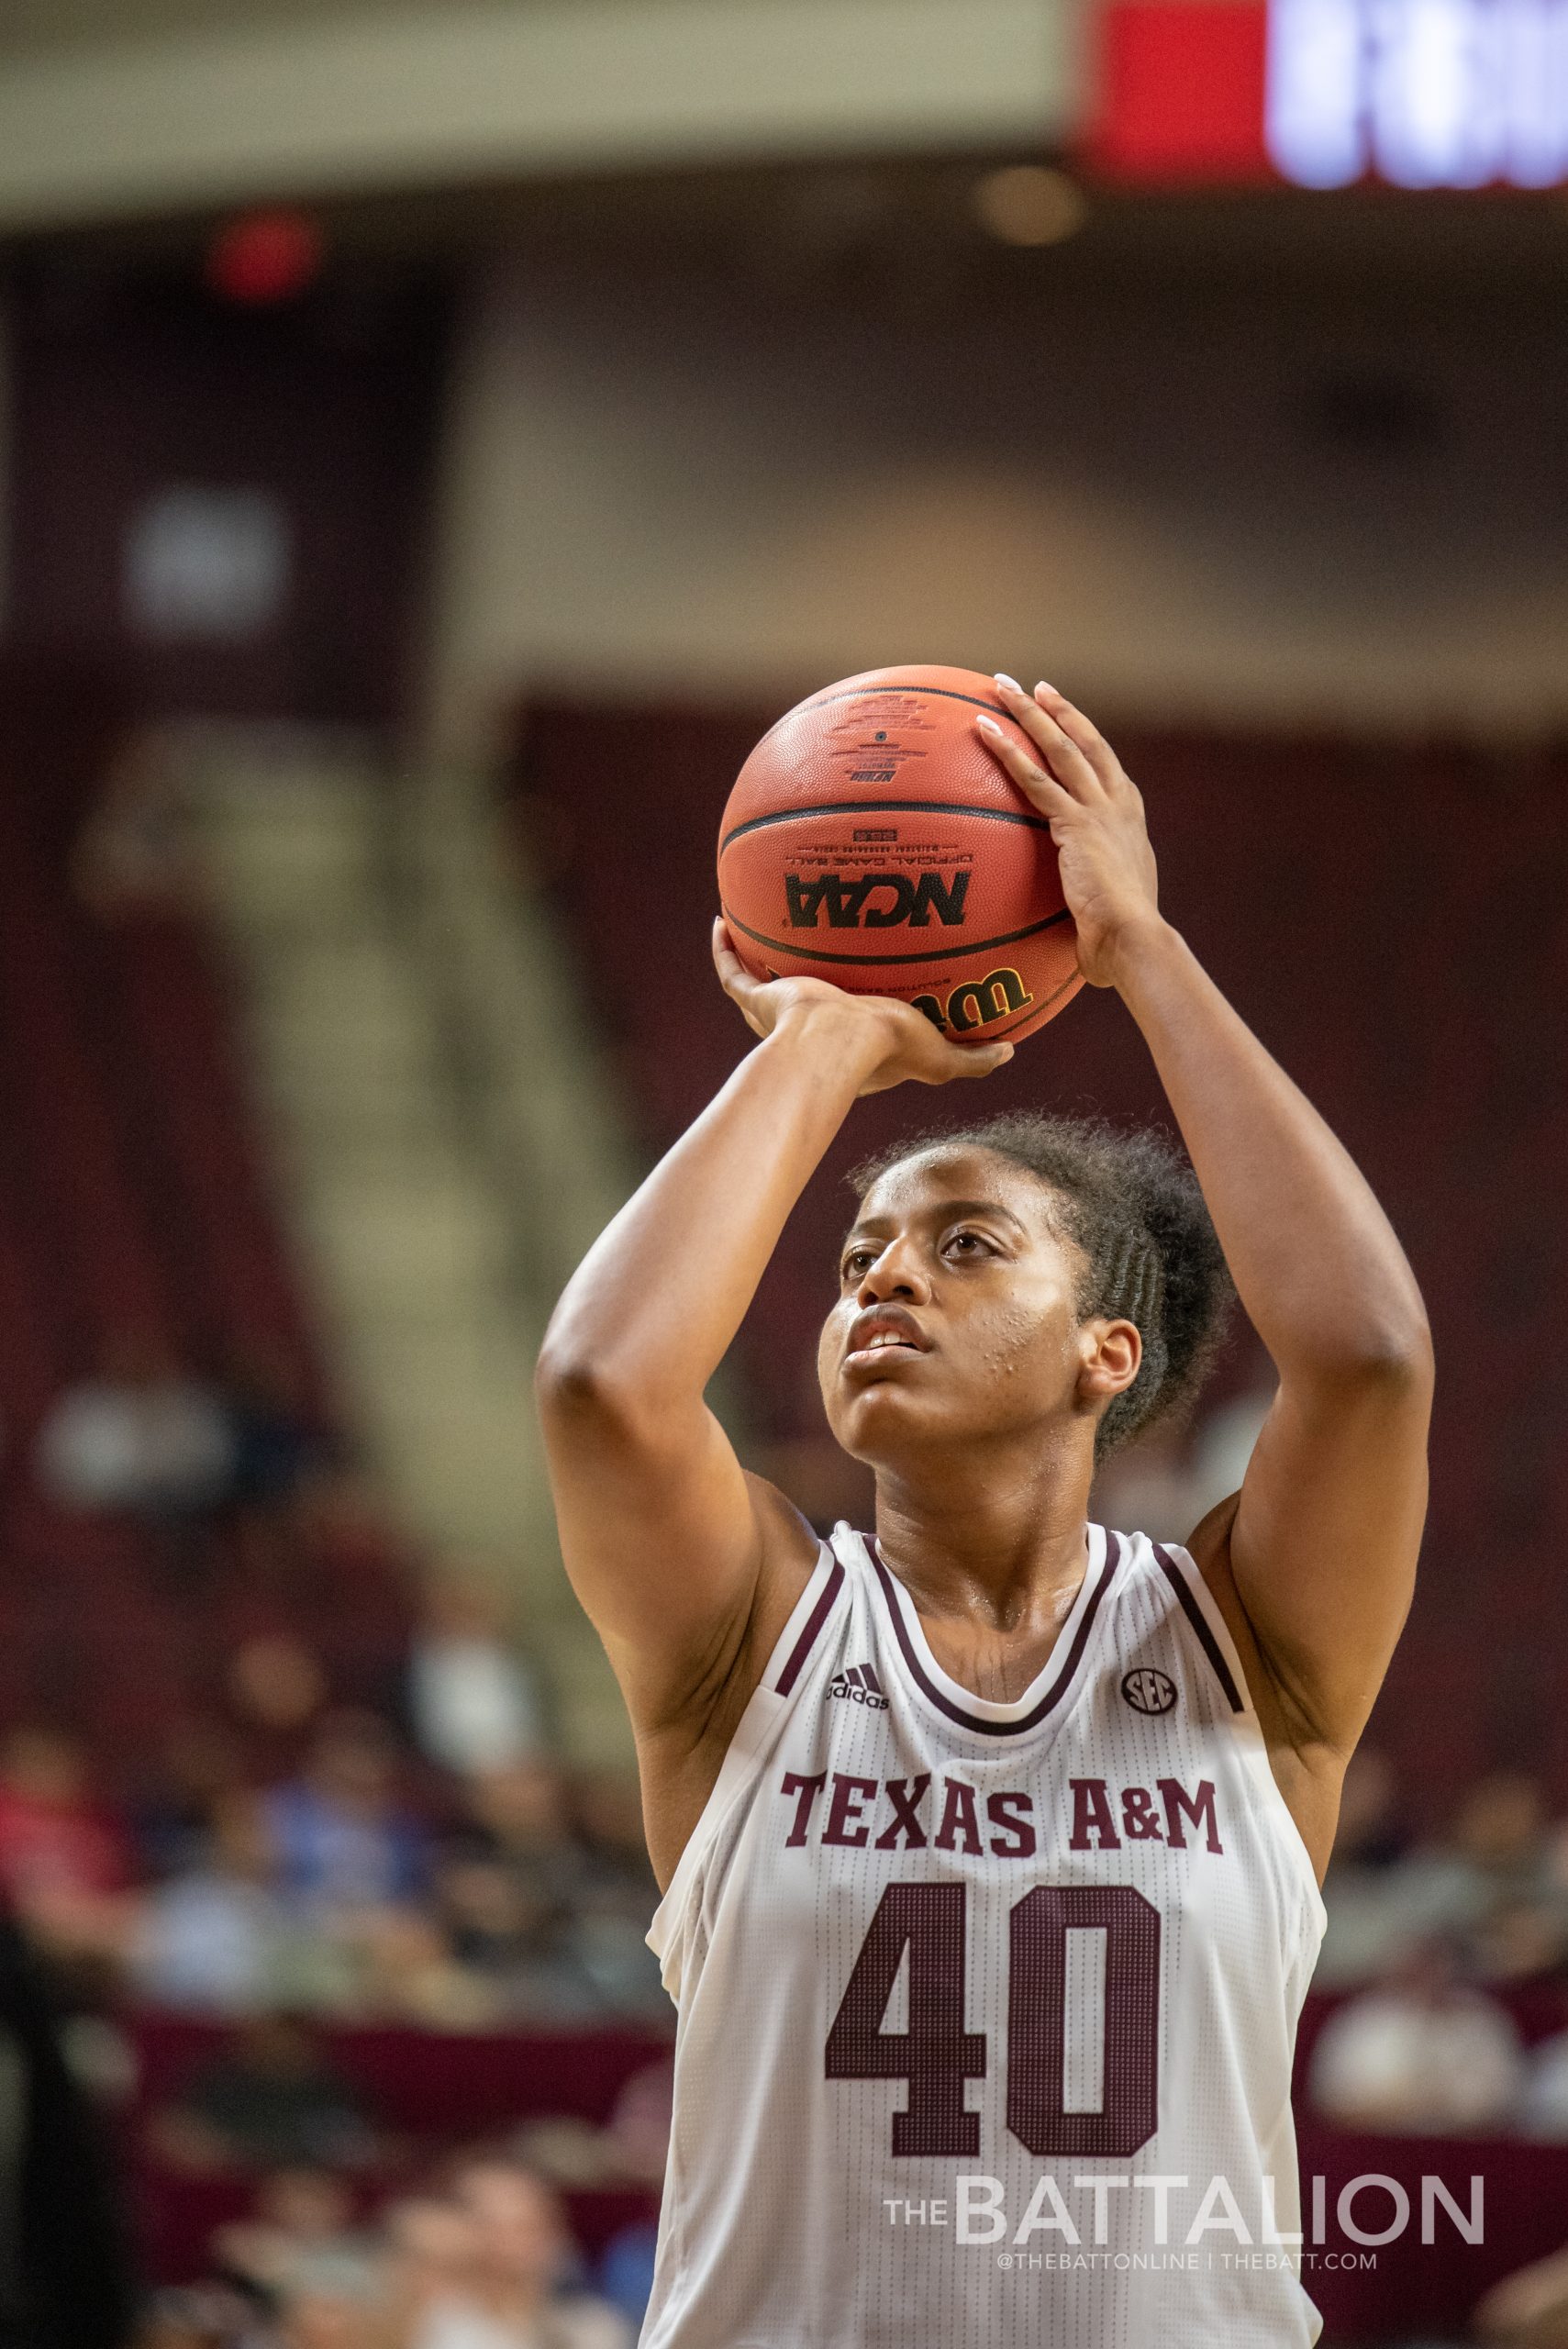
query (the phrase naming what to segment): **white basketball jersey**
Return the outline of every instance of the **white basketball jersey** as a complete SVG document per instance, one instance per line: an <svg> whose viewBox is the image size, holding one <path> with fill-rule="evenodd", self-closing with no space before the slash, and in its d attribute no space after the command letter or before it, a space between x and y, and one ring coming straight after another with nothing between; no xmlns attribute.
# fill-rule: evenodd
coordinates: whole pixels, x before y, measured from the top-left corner
<svg viewBox="0 0 1568 2349"><path fill-rule="evenodd" d="M679 2009L673 2123L645 2349L1307 2349L1320 2325L1297 2275L1298 2185L1289 2090L1296 2025L1325 1922L1309 1859L1273 1779L1233 1642L1186 1553L1091 1526L1089 1570L1046 1669L1014 1703L977 1699L935 1662L913 1603L871 1542L840 1525L819 1560L753 1696L648 1936Z"/></svg>

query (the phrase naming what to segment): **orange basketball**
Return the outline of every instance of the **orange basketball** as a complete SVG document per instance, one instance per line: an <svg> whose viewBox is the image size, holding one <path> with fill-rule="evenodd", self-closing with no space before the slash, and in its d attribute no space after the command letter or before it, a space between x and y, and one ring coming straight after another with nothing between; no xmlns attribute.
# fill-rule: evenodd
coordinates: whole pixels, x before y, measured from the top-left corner
<svg viewBox="0 0 1568 2349"><path fill-rule="evenodd" d="M1083 984L1049 827L987 751L973 721L983 710L1023 741L989 676L941 666L904 666L863 674L817 692L782 718L747 758L726 807L717 850L720 903L738 953L757 976L816 975L845 989L911 1000L956 1041L984 1042L1028 1035L1058 1013Z"/></svg>

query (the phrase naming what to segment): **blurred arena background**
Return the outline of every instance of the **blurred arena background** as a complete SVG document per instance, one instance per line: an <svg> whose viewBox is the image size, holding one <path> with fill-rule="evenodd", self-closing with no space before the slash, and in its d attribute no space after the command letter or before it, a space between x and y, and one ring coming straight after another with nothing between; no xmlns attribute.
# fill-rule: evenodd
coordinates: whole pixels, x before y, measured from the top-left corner
<svg viewBox="0 0 1568 2349"><path fill-rule="evenodd" d="M1568 5L1559 0L4 0L0 38L0 2342L69 2349L523 2349L633 2339L657 2210L673 2013L641 1939L654 1901L619 1698L560 1571L527 1392L534 1349L565 1272L746 1042L706 961L716 818L745 749L800 693L862 667L922 658L1053 678L1102 723L1144 786L1174 918L1364 1164L1409 1247L1432 1309L1441 1368L1430 1531L1418 1607L1352 1781L1302 2059L1302 2170L1326 2181L1312 2284L1334 2343L1472 2338L1554 2339L1555 2273L1496 2288L1568 2237L1568 1786L1563 1001L1568 878ZM806 1200L737 1354L723 1407L747 1449L826 1521L865 1507L803 1383L851 1159L917 1113L884 1096ZM1263 1361L1239 1331L1204 1419L1120 1465L1100 1513L1179 1537L1239 1475L1266 1392ZM1022 1052L997 1096L1150 1114L1153 1078L1118 1005L1090 996ZM1485 2228L1381 2231L1430 2175Z"/></svg>

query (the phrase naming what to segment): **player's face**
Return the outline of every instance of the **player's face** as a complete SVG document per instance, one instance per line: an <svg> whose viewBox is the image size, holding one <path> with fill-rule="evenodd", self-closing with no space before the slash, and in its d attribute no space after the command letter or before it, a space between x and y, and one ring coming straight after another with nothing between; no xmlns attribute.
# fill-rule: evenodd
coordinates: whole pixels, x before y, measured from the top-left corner
<svg viewBox="0 0 1568 2349"><path fill-rule="evenodd" d="M829 1423L846 1451L873 1464L897 1459L916 1445L989 1442L1084 1415L1091 1429L1101 1397L1086 1391L1085 1368L1106 1324L1080 1324L1075 1298L1084 1263L1077 1245L1064 1235L1053 1194L1028 1171L988 1151L956 1147L929 1151L895 1167L868 1191L841 1252L840 1297L823 1330L817 1367ZM1137 1367L1136 1335L1131 1333L1131 1374Z"/></svg>

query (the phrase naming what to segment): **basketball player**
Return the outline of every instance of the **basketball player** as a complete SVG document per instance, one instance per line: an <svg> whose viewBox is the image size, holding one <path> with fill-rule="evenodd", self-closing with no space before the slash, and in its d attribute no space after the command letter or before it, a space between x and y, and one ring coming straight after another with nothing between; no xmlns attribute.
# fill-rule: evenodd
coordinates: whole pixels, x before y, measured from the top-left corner
<svg viewBox="0 0 1568 2349"><path fill-rule="evenodd" d="M876 1472L876 1526L819 1542L782 1493L741 1469L703 1399L795 1200L859 1094L985 1074L1011 1048L961 1049L910 1008L803 979L758 983L716 936L721 979L762 1041L599 1241L564 1294L544 1348L539 1386L566 1562L620 1678L635 1728L661 1904L650 1936L679 2008L674 2119L647 2349L1273 2349L1314 2341L1319 2323L1297 2274L1298 2188L1288 2094L1295 2026L1317 1951L1341 1779L1407 1610L1425 1504L1431 1351L1419 1293L1395 1236L1354 1164L1161 916L1140 796L1093 725L1052 689L997 680L1036 757L980 719L993 751L1051 826L1088 982L1118 990L1151 1052L1198 1182L1153 1140L1023 1116L915 1141L868 1173L820 1345L820 1382L833 1434ZM1181 1397L1201 1368L1224 1282L1220 1248L1280 1384L1243 1483L1178 1549L1085 1522L1095 1460Z"/></svg>

